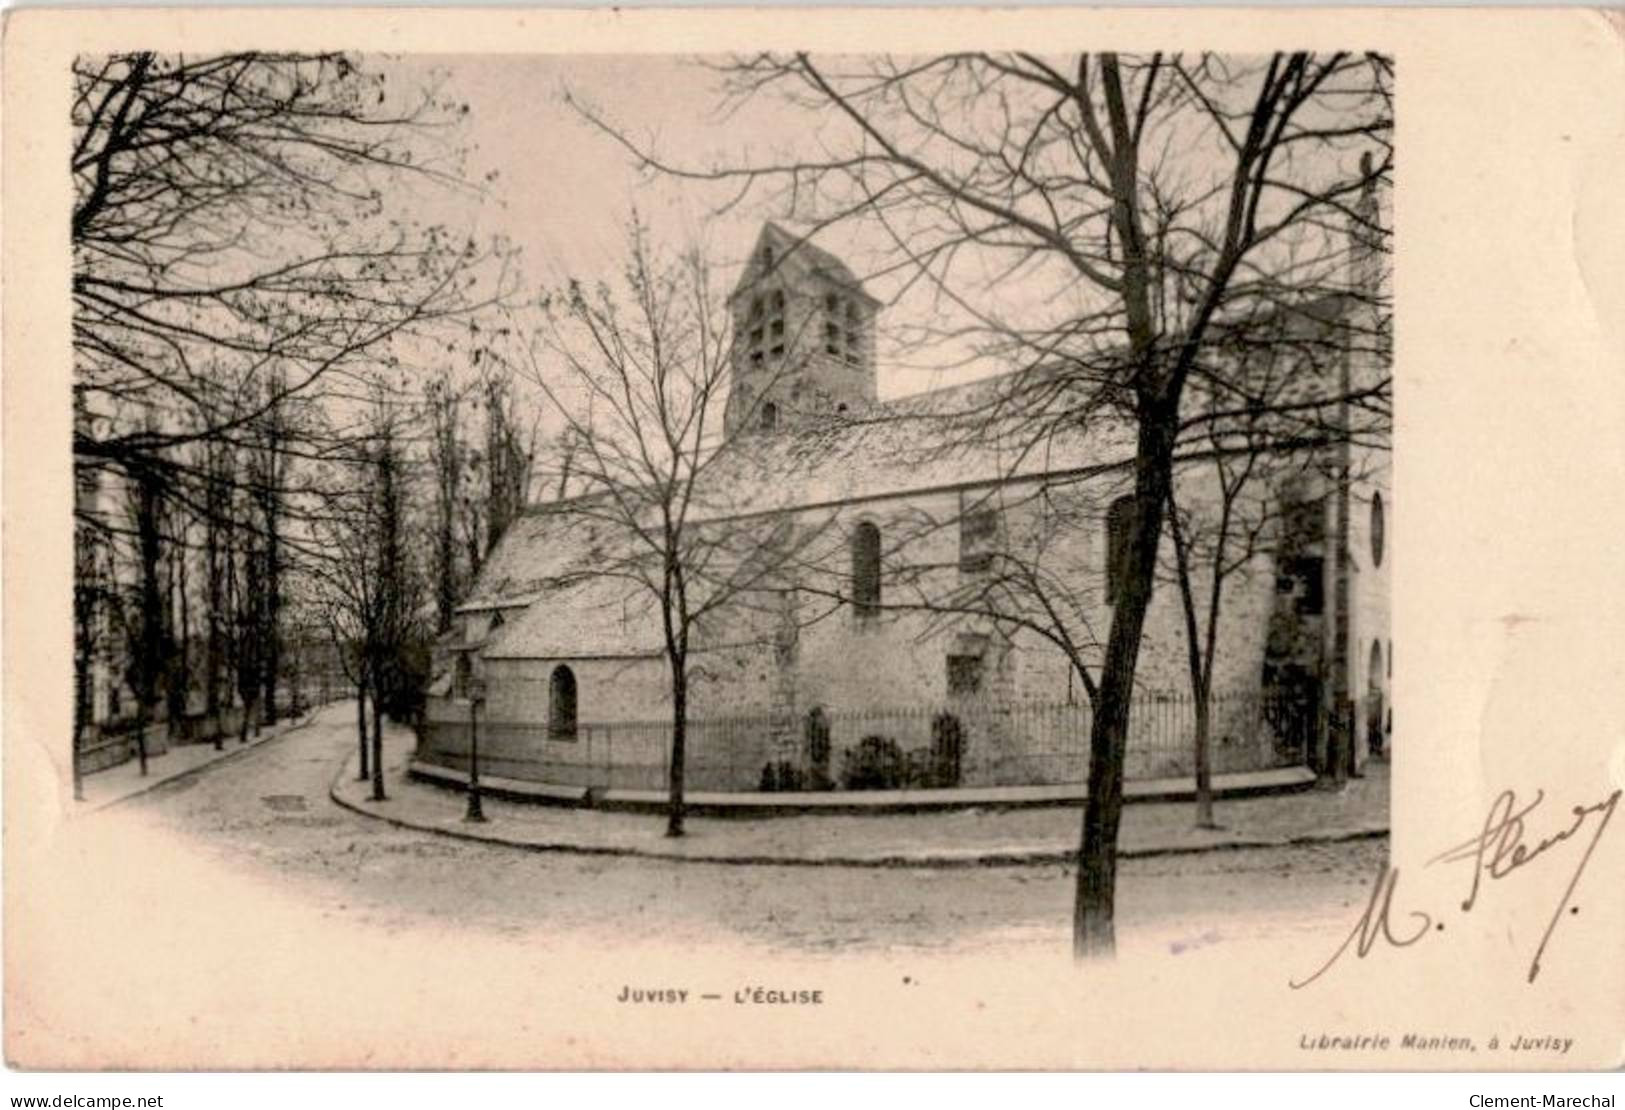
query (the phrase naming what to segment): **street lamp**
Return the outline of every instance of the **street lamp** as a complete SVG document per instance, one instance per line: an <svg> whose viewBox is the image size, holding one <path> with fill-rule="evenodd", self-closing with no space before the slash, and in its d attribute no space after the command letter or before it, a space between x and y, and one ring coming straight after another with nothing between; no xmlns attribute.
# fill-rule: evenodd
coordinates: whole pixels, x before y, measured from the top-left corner
<svg viewBox="0 0 1625 1110"><path fill-rule="evenodd" d="M486 683L482 677L471 677L468 684L470 704L470 757L467 808L463 820L468 823L483 823L487 820L483 813L479 777L477 719L479 709L486 697Z"/></svg>

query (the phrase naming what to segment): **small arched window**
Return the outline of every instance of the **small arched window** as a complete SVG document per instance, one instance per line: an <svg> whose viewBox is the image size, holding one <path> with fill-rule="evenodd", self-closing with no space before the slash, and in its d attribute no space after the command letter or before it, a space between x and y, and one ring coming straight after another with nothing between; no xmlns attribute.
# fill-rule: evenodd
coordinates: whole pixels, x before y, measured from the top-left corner
<svg viewBox="0 0 1625 1110"><path fill-rule="evenodd" d="M881 599L881 569L880 564L881 542L880 531L875 524L866 521L859 524L854 531L851 542L852 552L852 592L854 608L859 615L872 615L879 610Z"/></svg>
<svg viewBox="0 0 1625 1110"><path fill-rule="evenodd" d="M469 695L472 673L472 664L469 654L462 652L457 655L454 666L453 677L453 697L459 699L466 699Z"/></svg>
<svg viewBox="0 0 1625 1110"><path fill-rule="evenodd" d="M785 352L785 296L782 290L774 290L769 297L769 317L767 323L768 341L770 345L769 356L776 358L783 356Z"/></svg>
<svg viewBox="0 0 1625 1110"><path fill-rule="evenodd" d="M1115 607L1128 583L1129 561L1136 515L1135 500L1133 496L1123 496L1112 502L1106 516L1107 540L1107 601Z"/></svg>
<svg viewBox="0 0 1625 1110"><path fill-rule="evenodd" d="M1383 500L1379 491L1373 494L1370 519L1371 547L1373 566L1380 566L1383 558L1385 539L1385 514Z"/></svg>
<svg viewBox="0 0 1625 1110"><path fill-rule="evenodd" d="M562 664L554 668L550 679L549 734L553 740L575 740L577 732L577 686L575 676L569 666Z"/></svg>
<svg viewBox="0 0 1625 1110"><path fill-rule="evenodd" d="M762 404L759 415L760 429L766 431L770 431L776 428L778 417L778 410L775 402L767 401Z"/></svg>

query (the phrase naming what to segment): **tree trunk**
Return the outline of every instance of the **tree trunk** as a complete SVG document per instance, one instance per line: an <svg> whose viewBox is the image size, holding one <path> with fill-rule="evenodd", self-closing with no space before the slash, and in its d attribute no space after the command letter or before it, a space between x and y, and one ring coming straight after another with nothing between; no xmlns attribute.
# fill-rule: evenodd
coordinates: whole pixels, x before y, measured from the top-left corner
<svg viewBox="0 0 1625 1110"><path fill-rule="evenodd" d="M684 796L686 751L686 701L687 695L686 662L672 659L671 669L673 708L673 728L669 780L669 796L667 836L674 838L684 836L685 808L686 804Z"/></svg>
<svg viewBox="0 0 1625 1110"><path fill-rule="evenodd" d="M1171 456L1177 424L1177 406L1142 404L1137 450L1134 529L1123 590L1118 597L1108 639L1107 656L1095 712L1074 909L1074 955L1078 960L1115 954L1114 912L1117 844L1123 798L1123 776L1135 671L1146 612L1149 604L1165 502L1171 478Z"/></svg>
<svg viewBox="0 0 1625 1110"><path fill-rule="evenodd" d="M237 694L237 674L240 663L241 648L238 621L239 606L237 585L238 571L238 559L234 537L228 528L223 535L224 546L222 552L222 584L224 599L220 611L220 660L222 671L223 709L230 709ZM217 721L220 738L219 748L223 745L226 732L221 721Z"/></svg>
<svg viewBox="0 0 1625 1110"><path fill-rule="evenodd" d="M277 721L277 702L282 656L281 623L281 565L280 538L277 531L280 526L279 515L274 509L267 513L267 533L265 560L265 597L262 633L264 637L263 674L263 722L269 726Z"/></svg>
<svg viewBox="0 0 1625 1110"><path fill-rule="evenodd" d="M183 634L178 635L177 617L184 626L184 583L179 581L181 571L184 565L184 537L178 537L167 561L164 600L164 690L168 722L172 743L176 737L184 717L187 681L185 648Z"/></svg>
<svg viewBox="0 0 1625 1110"><path fill-rule="evenodd" d="M371 800L376 801L387 800L385 789L382 765L382 722L383 716L381 699L375 692L372 704L373 732L372 737L372 762L371 771L372 787Z"/></svg>
<svg viewBox="0 0 1625 1110"><path fill-rule="evenodd" d="M1208 689L1202 689L1197 693L1195 708L1195 735L1194 750L1196 793L1196 824L1198 828L1209 829L1217 828L1214 818L1211 773L1210 737L1211 703Z"/></svg>
<svg viewBox="0 0 1625 1110"><path fill-rule="evenodd" d="M220 685L220 672L222 661L221 617L223 598L221 575L220 530L215 514L223 511L211 484L209 503L210 510L205 529L205 564L207 580L207 603L208 607L204 686L206 714L216 735L216 748L220 746L220 716L221 710Z"/></svg>
<svg viewBox="0 0 1625 1110"><path fill-rule="evenodd" d="M273 725L277 718L278 677L281 664L280 621L280 562L277 512L268 495L264 513L266 536L262 559L261 598L257 623L261 640L259 672L256 676L259 686L260 724Z"/></svg>
<svg viewBox="0 0 1625 1110"><path fill-rule="evenodd" d="M370 777L369 772L368 733L366 704L367 700L367 684L364 677L357 680L357 713L359 756L358 781L365 781Z"/></svg>
<svg viewBox="0 0 1625 1110"><path fill-rule="evenodd" d="M191 628L189 597L190 584L186 556L186 531L183 527L178 560L180 615L179 658L180 692L178 700L183 720L189 711L192 673ZM188 739L198 739L188 731Z"/></svg>
<svg viewBox="0 0 1625 1110"><path fill-rule="evenodd" d="M240 745L246 745L251 721L257 711L257 697L250 695L245 695L243 699L243 709L239 727L239 734L238 739Z"/></svg>
<svg viewBox="0 0 1625 1110"><path fill-rule="evenodd" d="M150 717L150 711L146 703L138 700L136 734L139 775L145 778L148 774L148 752L146 732Z"/></svg>
<svg viewBox="0 0 1625 1110"><path fill-rule="evenodd" d="M141 775L146 776L148 763L146 729L156 714L158 669L164 664L163 637L163 597L158 575L161 552L159 521L162 497L155 476L142 472L138 477L138 527L141 569L140 658L137 662L138 674L138 751Z"/></svg>
<svg viewBox="0 0 1625 1110"><path fill-rule="evenodd" d="M71 746L73 796L75 800L83 800L83 772L81 756L84 735L92 714L90 702L91 692L91 663L88 650L82 643L76 644L73 727ZM76 589L85 589L84 585L77 585ZM79 632L84 637L89 633Z"/></svg>

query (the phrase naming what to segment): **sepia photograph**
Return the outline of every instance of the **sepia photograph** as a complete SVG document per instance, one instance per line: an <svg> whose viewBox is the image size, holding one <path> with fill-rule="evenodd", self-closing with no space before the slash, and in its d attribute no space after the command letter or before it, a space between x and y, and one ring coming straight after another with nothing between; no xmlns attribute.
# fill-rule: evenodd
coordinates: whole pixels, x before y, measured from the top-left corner
<svg viewBox="0 0 1625 1110"><path fill-rule="evenodd" d="M1444 1021L1393 1006L1382 1024L1343 1008L1373 964L1448 1007L1452 994L1407 947L1502 926L1471 915L1481 888L1546 852L1557 858L1505 958L1507 988L1621 974L1616 932L1619 846L1603 838L1621 791L1580 777L1499 783L1410 827L1427 887L1396 844L1397 762L1423 772L1449 750L1426 703L1395 717L1397 601L1446 589L1424 501L1396 528L1395 474L1414 465L1396 445L1396 338L1442 325L1394 297L1409 238L1394 198L1412 157L1407 62L1371 23L1292 49L1211 45L1096 50L1080 35L866 45L858 33L819 50L742 30L720 47L682 20L696 49L550 39L516 50L353 44L230 42L227 49L59 44L60 252L61 288L7 291L62 299L68 365L26 383L65 428L22 461L62 473L63 586L38 601L65 634L38 686L7 681L7 1054L14 1067L978 1067L982 1066L1575 1067L1570 1029ZM1238 1006L1279 1010L1289 1029L1153 1048L1143 1039L1188 968L1255 981ZM1014 997L1044 982L1074 1008L1138 993L1148 1012L1103 1040L1009 1026ZM1003 1037L966 1056L956 1035L860 1049L859 1025L988 1006L1005 1015ZM18 699L52 703L25 739L52 834L18 840ZM41 902L18 900L16 851L63 861ZM96 1018L49 985L118 982ZM1585 1054L1601 1064L1622 1032L1617 997ZM733 1029L696 1054L659 1023ZM1418 620L1424 673L1436 677L1446 642ZM52 944L17 917L77 923ZM8 526L8 624L20 582ZM152 1022L131 1024L128 996L150 999ZM1416 473L1450 467L1424 443ZM375 1007L401 1015L358 1034Z"/></svg>
<svg viewBox="0 0 1625 1110"><path fill-rule="evenodd" d="M1229 874L1228 913L1294 900L1311 914L1360 887L1383 851L1392 724L1384 495L1391 452L1385 198L1393 167L1391 59L1353 52L1312 55L388 59L363 55L89 56L75 60L74 352L76 783L91 802L261 742L268 750L128 803L194 835L276 855L278 869L310 876L337 847L384 840L417 874L379 873L354 894L441 915L498 843L617 859L587 888L571 853L523 858L534 879L490 910L609 925L622 898L659 897L671 918L789 946L1061 944L1069 921L1079 955L1113 951L1120 875L1133 923L1212 912L1215 877ZM810 866L789 902L751 897L784 866ZM649 859L732 864L681 877Z"/></svg>

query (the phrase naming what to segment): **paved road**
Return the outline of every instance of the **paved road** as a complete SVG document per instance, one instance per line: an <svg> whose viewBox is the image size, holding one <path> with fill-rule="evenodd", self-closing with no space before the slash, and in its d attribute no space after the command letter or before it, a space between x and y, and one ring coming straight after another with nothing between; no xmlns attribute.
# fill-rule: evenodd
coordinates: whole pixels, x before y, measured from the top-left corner
<svg viewBox="0 0 1625 1110"><path fill-rule="evenodd" d="M562 930L714 940L732 938L813 951L865 949L931 950L973 944L1065 947L1073 885L1069 869L1057 866L937 871L736 867L530 853L408 832L340 809L328 799L329 784L354 738L342 704L327 709L312 724L226 765L160 788L121 807L176 830L236 870L256 872L315 899L326 914L388 929L457 925L509 934ZM1378 841L1125 861L1119 880L1119 935L1153 934L1173 944L1211 944L1240 933L1257 940L1261 929L1299 931L1346 919L1357 906L1387 847Z"/></svg>

